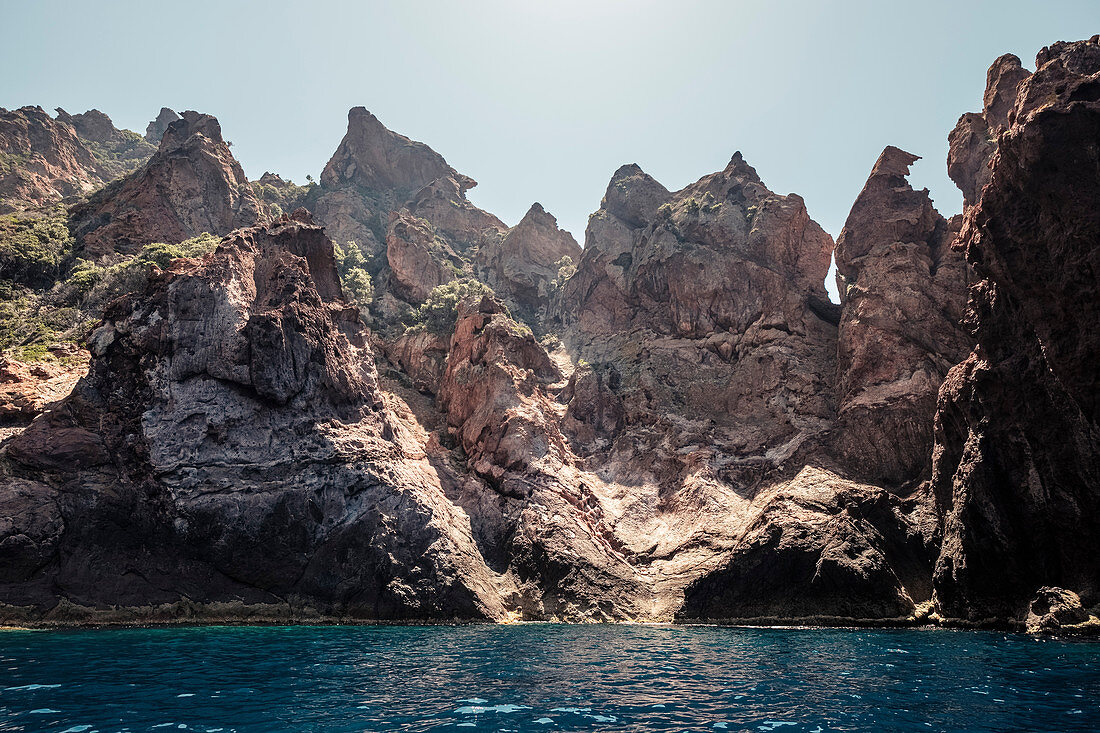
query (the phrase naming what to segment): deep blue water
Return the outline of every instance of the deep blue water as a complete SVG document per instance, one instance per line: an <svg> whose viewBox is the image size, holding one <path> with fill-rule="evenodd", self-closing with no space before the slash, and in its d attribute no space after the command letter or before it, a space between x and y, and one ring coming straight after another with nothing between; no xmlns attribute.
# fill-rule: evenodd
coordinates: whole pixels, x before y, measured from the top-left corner
<svg viewBox="0 0 1100 733"><path fill-rule="evenodd" d="M1100 730L1100 642L1042 639L996 633L931 630L831 630L645 626L533 626L354 627L225 627L80 631L0 632L0 731L50 731L76 733L131 731L269 732L276 731L566 731L732 730L796 732L855 731L1071 731Z"/></svg>

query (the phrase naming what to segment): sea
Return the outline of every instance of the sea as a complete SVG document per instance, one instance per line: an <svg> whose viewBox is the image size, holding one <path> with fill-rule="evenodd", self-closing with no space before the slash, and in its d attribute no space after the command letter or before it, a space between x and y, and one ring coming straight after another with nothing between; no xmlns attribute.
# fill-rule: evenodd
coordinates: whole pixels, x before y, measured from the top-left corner
<svg viewBox="0 0 1100 733"><path fill-rule="evenodd" d="M184 627L0 632L0 731L95 733L143 731L221 733L419 731L777 731L781 733L847 731L1100 731L1100 642L991 632L932 629L831 629L698 626L519 624L515 625Z"/></svg>

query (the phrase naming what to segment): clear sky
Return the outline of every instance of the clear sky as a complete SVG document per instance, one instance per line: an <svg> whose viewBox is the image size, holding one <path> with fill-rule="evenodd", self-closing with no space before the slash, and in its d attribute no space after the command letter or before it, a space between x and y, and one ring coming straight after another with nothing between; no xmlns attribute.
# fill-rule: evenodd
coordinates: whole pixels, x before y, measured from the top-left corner
<svg viewBox="0 0 1100 733"><path fill-rule="evenodd" d="M924 157L913 169L914 185L929 188L941 213L958 213L962 198L945 174L946 137L961 113L980 109L986 68L1000 53L1016 52L1031 69L1036 51L1054 41L1084 39L1100 31L1100 0L950 0L752 0L421 0L406 2L189 0L182 3L0 0L4 32L0 50L0 106L63 107L73 114L95 106L121 126L142 132L161 106L213 113L251 179L270 169L301 183L308 172L316 178L345 131L347 109L362 104L392 129L431 145L455 168L481 182L469 195L479 205L514 225L534 200L540 202L582 241L587 215L596 209L613 170L634 161L672 190L723 167L738 149L773 191L801 193L813 217L835 237L880 151L890 143Z"/></svg>

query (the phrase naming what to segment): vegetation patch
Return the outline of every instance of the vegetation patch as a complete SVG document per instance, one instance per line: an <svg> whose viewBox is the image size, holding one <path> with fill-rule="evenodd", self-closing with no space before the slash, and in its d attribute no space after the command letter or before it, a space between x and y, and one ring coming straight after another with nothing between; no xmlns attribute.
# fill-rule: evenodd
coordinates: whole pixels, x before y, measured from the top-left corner
<svg viewBox="0 0 1100 733"><path fill-rule="evenodd" d="M345 297L359 307L361 314L364 318L368 318L368 306L373 302L374 292L372 279L368 271L371 261L354 241L348 241L343 248L337 243L333 243L334 251L337 267Z"/></svg>
<svg viewBox="0 0 1100 733"><path fill-rule="evenodd" d="M103 143L81 138L81 142L87 147L109 180L125 176L142 167L156 151L156 146L149 143L138 133L128 130L120 130L118 136L109 142Z"/></svg>
<svg viewBox="0 0 1100 733"><path fill-rule="evenodd" d="M57 279L62 264L71 251L73 240L68 228L63 210L56 210L45 215L11 214L0 216L0 278L33 287L47 286Z"/></svg>
<svg viewBox="0 0 1100 733"><path fill-rule="evenodd" d="M207 233L175 244L157 243L146 245L136 254L121 262L106 266L78 258L70 263L65 262L71 254L71 244L63 215L39 220L29 225L19 222L21 237L9 249L15 248L23 259L39 262L38 270L45 275L28 281L20 281L6 270L0 280L0 351L24 361L51 359L50 346L68 343L81 343L92 326L100 319L107 304L121 296L144 289L154 268L166 268L172 260L183 257L197 257L213 251L220 239ZM30 247L33 242L25 241L28 231L36 238L37 248ZM1 217L6 225L11 217ZM67 269L67 277L57 275Z"/></svg>
<svg viewBox="0 0 1100 733"><path fill-rule="evenodd" d="M432 290L423 304L413 312L411 329L424 329L440 335L448 335L453 333L457 319L458 304L467 297L473 296L494 295L494 291L488 286L476 280L470 279L452 281L436 287Z"/></svg>

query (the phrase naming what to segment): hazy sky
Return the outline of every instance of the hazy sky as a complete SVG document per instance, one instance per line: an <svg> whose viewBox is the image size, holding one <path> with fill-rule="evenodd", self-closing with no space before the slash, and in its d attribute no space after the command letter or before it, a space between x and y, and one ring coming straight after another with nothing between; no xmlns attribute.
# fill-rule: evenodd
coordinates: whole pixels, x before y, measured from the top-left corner
<svg viewBox="0 0 1100 733"><path fill-rule="evenodd" d="M961 113L980 109L986 68L1000 53L1016 52L1031 69L1036 51L1055 40L1077 40L1100 32L1100 1L847 0L843 1L631 0L344 2L75 2L0 0L5 34L0 49L0 106L63 107L73 114L95 106L121 126L142 132L161 106L213 113L251 179L270 169L301 183L308 172L316 178L345 131L347 109L362 104L392 129L428 144L481 184L469 194L476 203L514 225L534 200L540 202L582 241L587 215L596 209L613 170L634 161L672 190L723 167L738 149L773 191L801 193L815 219L835 237L882 147L892 143L924 158L913 167L913 184L928 187L943 214L958 212L962 199L945 173L946 137Z"/></svg>

